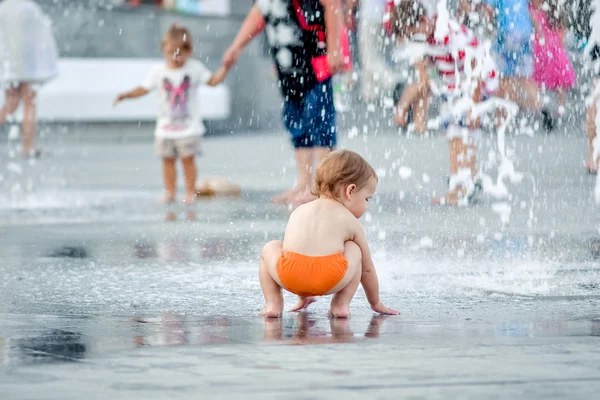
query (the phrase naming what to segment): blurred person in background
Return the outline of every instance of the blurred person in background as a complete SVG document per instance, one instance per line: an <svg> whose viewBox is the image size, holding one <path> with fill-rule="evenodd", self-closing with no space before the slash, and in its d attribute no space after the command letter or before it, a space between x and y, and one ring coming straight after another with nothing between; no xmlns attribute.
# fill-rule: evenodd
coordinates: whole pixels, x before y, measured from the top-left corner
<svg viewBox="0 0 600 400"><path fill-rule="evenodd" d="M487 6L483 9L488 13L488 18L496 23L496 37L493 49L496 56L496 62L500 71L500 85L498 96L515 102L523 109L542 113L544 128L548 131L552 130L554 124L551 113L545 109L536 84L532 78L534 70L534 45L532 41L533 25L529 11L529 0L483 0Z"/></svg>
<svg viewBox="0 0 600 400"><path fill-rule="evenodd" d="M361 67L361 97L363 101L368 103L379 102L386 93L391 93L398 82L402 80L400 73L395 72L393 68L388 64L387 55L393 44L384 30L384 16L386 8L387 0L360 0L358 11L358 43Z"/></svg>
<svg viewBox="0 0 600 400"><path fill-rule="evenodd" d="M36 91L44 84L58 75L58 52L53 33L51 20L46 16L35 2L30 0L5 0L0 2L0 84L5 91L5 102L0 111L0 125L4 124L8 117L14 114L21 103L23 107L23 117L21 126L22 144L23 157L36 157L40 156L40 150L35 148L35 140L37 124L36 103Z"/></svg>
<svg viewBox="0 0 600 400"><path fill-rule="evenodd" d="M535 29L535 42L534 51L535 57L533 79L542 90L556 91L558 98L558 117L562 117L565 111L566 97L567 91L575 86L576 78L572 63L565 48L566 32L559 7L559 0L533 0L530 5L530 9Z"/></svg>

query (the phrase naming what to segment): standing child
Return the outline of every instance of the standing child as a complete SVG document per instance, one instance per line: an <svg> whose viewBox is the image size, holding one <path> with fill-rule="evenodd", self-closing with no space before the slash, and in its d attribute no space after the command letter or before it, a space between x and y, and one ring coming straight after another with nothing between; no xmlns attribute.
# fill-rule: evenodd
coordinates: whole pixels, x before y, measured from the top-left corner
<svg viewBox="0 0 600 400"><path fill-rule="evenodd" d="M394 315L399 313L383 305L379 297L379 284L365 234L358 220L366 210L369 199L374 195L378 180L374 169L357 153L345 150L333 152L323 159L316 170L316 184L315 193L318 199L296 209L290 216L283 241L273 241L267 244L262 251L259 273L260 282L266 304L261 315L268 317L279 317L284 309L282 288L299 296L299 302L291 311L302 310L316 300L315 296L334 294L331 304L330 316L344 318L350 317L349 305L360 283L362 284L371 308L378 313Z"/></svg>
<svg viewBox="0 0 600 400"><path fill-rule="evenodd" d="M319 161L337 145L335 111L331 75L344 71L345 61L341 51L342 17L341 0L258 0L249 13L232 44L223 57L224 65L228 68L235 64L244 48L260 33L266 29L267 37L278 73L279 86L284 100L283 117L284 124L291 135L291 140L294 147L298 176L296 186L287 192L273 199L277 202L303 203L314 199L310 192L312 184L315 161ZM325 65L326 73L320 68Z"/></svg>
<svg viewBox="0 0 600 400"><path fill-rule="evenodd" d="M495 57L501 75L497 97L508 99L516 103L523 109L541 113L545 130L552 131L554 124L552 114L545 108L536 84L532 77L534 70L534 50L532 41L533 25L529 11L529 0L482 0L487 6L481 10L487 13L487 20L495 21L496 29L496 42L494 46Z"/></svg>
<svg viewBox="0 0 600 400"><path fill-rule="evenodd" d="M558 92L559 116L563 115L566 101L566 91L576 85L576 78L574 70L568 54L564 47L565 31L559 12L559 0L532 0L531 5L531 14L535 29L535 40L534 51L535 57L533 78L540 88ZM548 5L548 10L544 12L544 5Z"/></svg>
<svg viewBox="0 0 600 400"><path fill-rule="evenodd" d="M450 169L452 177L449 193L434 199L433 203L456 205L466 202L474 190L474 180L476 172L476 150L474 141L479 123L476 119L471 120L467 109L457 114L456 108L469 99L474 103L481 102L485 96L496 90L498 83L493 61L483 57L475 58L476 54L482 54L478 40L468 28L449 18L448 15L431 17L427 13L427 9L418 1L404 0L395 7L392 13L392 23L398 37L404 40L425 35L429 48L429 56L424 61L432 64L442 79L444 95L442 99L446 104L450 118L446 125L448 138L450 142ZM425 67L423 64L420 76L421 82L429 83ZM468 66L473 72L473 76L467 76L465 70ZM471 65L466 65L468 55L472 56Z"/></svg>
<svg viewBox="0 0 600 400"><path fill-rule="evenodd" d="M205 133L205 128L200 118L196 101L198 87L203 84L215 86L224 81L228 70L222 66L214 75L200 62L191 58L193 48L191 35L187 29L177 24L173 24L165 35L162 42L162 51L166 62L154 66L141 86L117 96L115 105L123 100L141 97L153 90L158 90L159 110L155 132L155 144L157 153L162 159L164 184L166 193L163 202L174 203L176 195L176 159L180 158L183 166L186 188L185 203L191 204L195 199L195 187L197 172L195 164L195 155L200 150L201 136Z"/></svg>
<svg viewBox="0 0 600 400"><path fill-rule="evenodd" d="M58 75L58 53L52 30L51 21L34 1L28 0L5 0L0 3L0 85L5 91L5 104L0 110L0 125L4 124L8 116L12 115L18 108L21 102L23 106L23 118L21 128L21 133L23 142L22 149L24 157L39 157L40 151L35 146L36 127L37 123L35 93L40 86Z"/></svg>

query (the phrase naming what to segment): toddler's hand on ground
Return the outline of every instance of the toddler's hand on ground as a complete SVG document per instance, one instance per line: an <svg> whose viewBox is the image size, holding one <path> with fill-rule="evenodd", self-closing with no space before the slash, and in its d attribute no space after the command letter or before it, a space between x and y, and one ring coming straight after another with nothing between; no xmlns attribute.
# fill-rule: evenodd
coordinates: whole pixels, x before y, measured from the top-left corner
<svg viewBox="0 0 600 400"><path fill-rule="evenodd" d="M381 314L388 315L398 315L399 311L394 310L385 306L383 303L379 302L379 303L373 306L371 306L372 310Z"/></svg>

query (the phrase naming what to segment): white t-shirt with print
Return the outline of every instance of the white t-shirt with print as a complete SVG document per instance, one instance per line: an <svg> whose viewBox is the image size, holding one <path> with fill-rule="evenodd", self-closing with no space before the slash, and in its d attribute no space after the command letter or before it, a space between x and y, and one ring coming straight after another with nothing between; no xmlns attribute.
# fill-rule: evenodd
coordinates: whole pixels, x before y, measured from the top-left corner
<svg viewBox="0 0 600 400"><path fill-rule="evenodd" d="M158 114L155 133L156 137L171 139L176 139L194 136L202 136L205 132L205 128L200 116L197 98L199 86L207 83L212 75L209 69L199 61L190 59L180 69L169 69L166 64L160 64L153 67L142 84L144 88L150 91L156 90L158 97Z"/></svg>

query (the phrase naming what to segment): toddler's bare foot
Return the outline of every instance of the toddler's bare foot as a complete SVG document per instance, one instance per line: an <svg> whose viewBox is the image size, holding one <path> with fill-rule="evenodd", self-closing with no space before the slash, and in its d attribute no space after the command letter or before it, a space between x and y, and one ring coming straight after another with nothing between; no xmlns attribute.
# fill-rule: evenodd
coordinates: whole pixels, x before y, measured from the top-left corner
<svg viewBox="0 0 600 400"><path fill-rule="evenodd" d="M196 199L196 194L192 192L193 193L186 193L186 194L182 201L184 204L191 205L195 203Z"/></svg>
<svg viewBox="0 0 600 400"><path fill-rule="evenodd" d="M295 306L290 309L290 312L293 312L302 310L306 309L309 305L317 301L317 297L299 297L299 301L298 302Z"/></svg>
<svg viewBox="0 0 600 400"><path fill-rule="evenodd" d="M594 160L588 160L586 167L587 171L592 174L596 174L598 170L598 166L592 161Z"/></svg>
<svg viewBox="0 0 600 400"><path fill-rule="evenodd" d="M281 317L283 309L283 304L271 304L267 303L263 309L261 311L261 316L268 318L277 318Z"/></svg>
<svg viewBox="0 0 600 400"><path fill-rule="evenodd" d="M335 318L349 318L351 314L350 311L349 304L334 305L332 304L329 312L329 316Z"/></svg>
<svg viewBox="0 0 600 400"><path fill-rule="evenodd" d="M166 194L164 197L159 200L160 203L165 204L173 204L175 200L175 195L170 194Z"/></svg>

